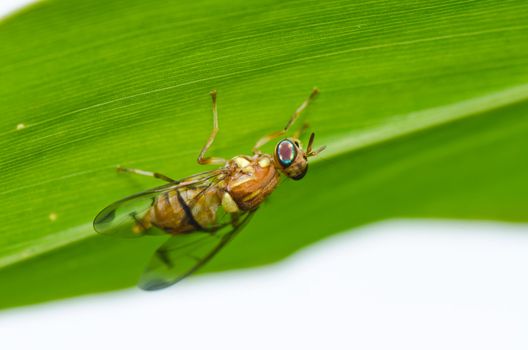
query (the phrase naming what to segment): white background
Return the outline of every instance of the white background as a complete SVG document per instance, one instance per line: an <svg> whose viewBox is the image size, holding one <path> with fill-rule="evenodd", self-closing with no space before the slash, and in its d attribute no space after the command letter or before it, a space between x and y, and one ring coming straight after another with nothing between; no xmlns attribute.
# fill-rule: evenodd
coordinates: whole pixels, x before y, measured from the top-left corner
<svg viewBox="0 0 528 350"><path fill-rule="evenodd" d="M152 349L159 348L192 349L400 349L528 349L528 226L507 224L421 221L393 221L362 228L352 233L339 235L308 249L277 265L265 268L190 278L178 285L160 292L148 293L132 290L59 302L0 313L0 340L2 349L94 349L103 348Z"/></svg>
<svg viewBox="0 0 528 350"><path fill-rule="evenodd" d="M511 224L419 221L393 221L374 225L346 234L339 235L306 250L279 264L270 267L191 278L172 288L157 293L145 293L134 289L100 296L91 296L0 313L0 349L7 349L222 349L406 349L528 349L528 226ZM0 17L19 5L30 1L0 0Z"/></svg>
<svg viewBox="0 0 528 350"><path fill-rule="evenodd" d="M4 17L9 14L26 5L31 3L38 2L35 0L0 0L0 18Z"/></svg>

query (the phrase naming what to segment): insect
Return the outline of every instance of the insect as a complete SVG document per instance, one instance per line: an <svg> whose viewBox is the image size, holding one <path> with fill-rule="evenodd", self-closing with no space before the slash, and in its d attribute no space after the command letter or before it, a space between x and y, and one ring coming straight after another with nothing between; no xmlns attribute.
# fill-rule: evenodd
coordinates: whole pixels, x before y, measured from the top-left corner
<svg viewBox="0 0 528 350"><path fill-rule="evenodd" d="M306 123L290 137L284 138L277 143L273 155L263 153L260 148L273 139L283 137L318 93L315 87L309 97L299 106L283 129L269 134L259 139L253 148L253 156L240 155L228 160L221 158L204 156L212 144L218 132L218 117L216 99L216 91L212 91L213 130L198 157L198 164L223 165L219 168L176 180L159 173L130 168L118 167L117 171L153 177L167 182L167 184L129 196L110 205L101 211L95 218L93 224L95 230L101 234L123 237L141 237L147 235L167 234L171 236L165 243L160 246L150 260L139 282L139 287L146 290L155 290L167 287L190 275L206 263L239 232L250 219L263 201L271 194L278 184L281 174L295 180L301 180L308 170L308 158L315 156L324 150L325 146L312 151L315 134L310 135L307 148L303 150L300 138L307 128Z"/></svg>

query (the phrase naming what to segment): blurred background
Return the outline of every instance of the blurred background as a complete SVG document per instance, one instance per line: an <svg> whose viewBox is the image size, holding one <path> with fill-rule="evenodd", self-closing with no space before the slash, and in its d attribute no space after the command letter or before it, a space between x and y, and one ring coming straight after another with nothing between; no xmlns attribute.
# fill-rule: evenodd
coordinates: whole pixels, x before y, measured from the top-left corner
<svg viewBox="0 0 528 350"><path fill-rule="evenodd" d="M45 1L26 9L30 1L3 0L0 5L4 82L0 82L0 105L4 156L0 156L0 167L6 170L0 191L5 214L0 240L0 336L2 349L184 348L253 349L285 348L378 349L526 349L528 345L528 254L526 150L528 84L525 44L527 9L521 1L381 2L354 4L339 2L320 6L312 2L260 3L261 11L242 3L218 6L218 22L199 15L173 29L172 16L179 17L177 4L163 18L161 8L111 1L103 14L94 0L69 6L67 1ZM305 181L282 186L238 239L202 273L158 293L145 293L133 287L145 262L160 241L130 243L95 237L89 221L101 206L154 183L124 180L113 173L117 161L157 171L160 163L171 173L194 172L190 167L210 128L208 88L220 85L220 93L221 131L227 137L218 143L218 153L245 153L262 132L281 124L316 83L323 91L309 115L321 143L329 145L327 155L314 163ZM183 12L222 2L206 1L181 7ZM161 125L156 144L142 137L153 134L153 124ZM209 46L209 34L226 46ZM259 34L248 29L253 22L263 41L252 42ZM293 15L297 6L314 11ZM168 41L174 32L182 47ZM327 9L320 23L312 17ZM245 127L249 110L255 123ZM211 53L224 55L209 61ZM186 60L178 66L179 53ZM27 132L23 140L16 133Z"/></svg>

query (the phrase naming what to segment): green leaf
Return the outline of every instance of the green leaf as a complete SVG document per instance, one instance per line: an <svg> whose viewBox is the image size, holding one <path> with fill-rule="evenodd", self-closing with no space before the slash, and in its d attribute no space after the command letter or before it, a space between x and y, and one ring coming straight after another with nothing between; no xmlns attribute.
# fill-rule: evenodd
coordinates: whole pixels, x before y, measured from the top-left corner
<svg viewBox="0 0 528 350"><path fill-rule="evenodd" d="M91 1L59 0L40 3L0 23L0 217L0 308L134 286L152 251L164 240L158 236L128 241L95 235L90 222L102 207L127 195L157 185L157 181L114 172L118 164L184 177L206 169L194 162L211 129L209 90L217 88L221 129L211 153L228 157L249 152L257 138L282 126L315 85L322 94L304 115L317 134L316 145L327 144L328 148L312 165L302 182L285 181L245 229L205 270L212 271L249 267L275 262L324 237L375 221L399 217L527 221L528 196L526 151L528 147L528 3L520 0L437 1L263 1L256 3L201 0L192 2L140 1Z"/></svg>

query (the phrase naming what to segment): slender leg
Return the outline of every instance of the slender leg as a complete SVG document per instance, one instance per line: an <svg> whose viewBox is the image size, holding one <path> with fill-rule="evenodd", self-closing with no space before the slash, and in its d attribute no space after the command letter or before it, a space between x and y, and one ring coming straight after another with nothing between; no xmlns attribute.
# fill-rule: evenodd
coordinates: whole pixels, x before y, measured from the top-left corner
<svg viewBox="0 0 528 350"><path fill-rule="evenodd" d="M197 160L199 164L223 164L227 161L225 159L216 157L205 157L204 158L205 154L212 144L214 140L219 129L218 126L218 117L216 101L216 89L210 92L212 99L213 123L213 129L206 143L202 149Z"/></svg>
<svg viewBox="0 0 528 350"><path fill-rule="evenodd" d="M317 95L320 91L316 88L314 88L311 93L309 97L300 105L291 117L285 127L281 130L273 132L263 137L257 142L253 148L253 153L259 153L259 148L271 140L278 137L284 135L310 103Z"/></svg>
<svg viewBox="0 0 528 350"><path fill-rule="evenodd" d="M295 131L295 132L292 136L294 137L292 138L300 139L304 134L309 127L309 125L308 123L304 123L299 129Z"/></svg>
<svg viewBox="0 0 528 350"><path fill-rule="evenodd" d="M118 172L129 173L131 173L146 176L157 178L168 182L175 182L177 181L165 175L159 173L141 170L139 169L130 168L126 168L118 165L117 170Z"/></svg>

